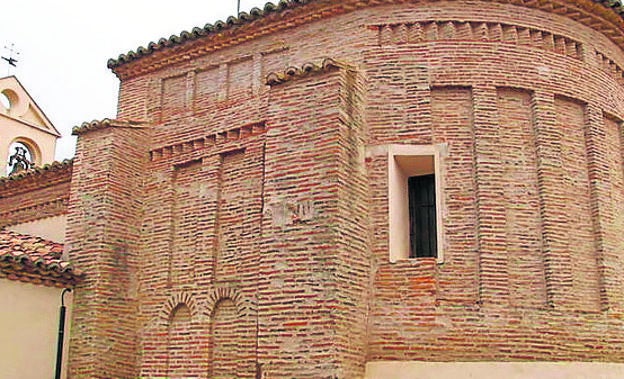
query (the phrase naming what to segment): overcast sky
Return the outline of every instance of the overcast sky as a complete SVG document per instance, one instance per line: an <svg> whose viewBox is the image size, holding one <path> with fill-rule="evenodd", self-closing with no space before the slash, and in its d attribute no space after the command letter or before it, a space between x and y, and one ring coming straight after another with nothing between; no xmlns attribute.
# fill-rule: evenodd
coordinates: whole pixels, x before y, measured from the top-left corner
<svg viewBox="0 0 624 379"><path fill-rule="evenodd" d="M10 53L3 48L13 43L19 53L17 67L7 72L8 66L4 60L0 65L0 78L9 74L17 77L63 136L57 145L56 160L73 157L75 140L71 135L71 128L85 121L115 117L119 81L106 65L108 60L152 41L211 23L236 14L237 0L194 0L174 1L152 0L16 0L3 6L0 15L0 47L2 57ZM248 11L253 7L263 7L266 0L241 0L241 11Z"/></svg>

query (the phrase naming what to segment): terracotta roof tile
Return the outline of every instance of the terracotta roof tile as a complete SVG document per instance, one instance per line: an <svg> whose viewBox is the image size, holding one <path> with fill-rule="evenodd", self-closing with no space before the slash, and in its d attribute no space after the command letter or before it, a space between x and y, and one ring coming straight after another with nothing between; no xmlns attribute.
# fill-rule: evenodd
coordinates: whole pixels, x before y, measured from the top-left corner
<svg viewBox="0 0 624 379"><path fill-rule="evenodd" d="M262 9L255 7L248 12L243 12L239 13L238 17L232 16L228 17L225 21L219 20L212 24L208 23L202 28L196 27L190 31L183 31L178 35L173 35L168 38L161 38L156 42L152 42L148 43L147 47L140 46L134 51L130 51L125 54L120 54L116 60L112 58L108 60L108 67L111 69L150 54L157 50L185 43L185 42L195 40L209 34L217 33L235 26L242 25L263 17L268 14L280 12L287 9L314 1L315 0L282 0L275 4L268 1Z"/></svg>
<svg viewBox="0 0 624 379"><path fill-rule="evenodd" d="M140 121L130 120L110 119L106 118L102 120L94 120L90 122L85 122L80 125L73 128L72 131L72 135L80 135L92 131L111 127L134 128L140 128L144 123Z"/></svg>
<svg viewBox="0 0 624 379"><path fill-rule="evenodd" d="M326 58L319 64L308 62L302 65L301 68L292 66L287 68L283 71L269 73L265 80L267 85L275 85L300 78L319 73L327 72L341 67L345 67L347 66L331 58Z"/></svg>
<svg viewBox="0 0 624 379"><path fill-rule="evenodd" d="M62 259L63 244L47 240L42 238L18 233L4 229L0 229L0 277L50 286L65 287L72 286L84 276L74 268L72 264Z"/></svg>
<svg viewBox="0 0 624 379"><path fill-rule="evenodd" d="M156 42L152 42L148 43L147 47L141 46L134 51L130 51L125 54L120 54L116 59L112 58L108 60L107 66L114 71L117 67L149 55L159 50L193 41L208 35L221 33L229 29L236 27L243 26L256 20L261 19L271 14L280 13L286 10L302 6L309 3L316 3L324 0L282 0L275 4L270 2L266 3L263 9L257 8L251 9L249 13L243 12L239 13L238 17L230 16L224 21L219 20L212 24L207 24L202 28L196 27L190 31L183 31L178 35L173 35L168 38L161 38ZM624 18L624 5L621 0L592 0L595 2L613 10L617 14ZM359 1L358 4L375 3L375 1ZM342 3L347 1L341 0Z"/></svg>
<svg viewBox="0 0 624 379"><path fill-rule="evenodd" d="M15 174L10 176L0 178L0 190L1 190L15 182L21 181L27 178L38 176L45 175L49 173L62 171L67 170L71 170L73 163L73 159L67 159L60 162L56 161L42 166L38 166Z"/></svg>

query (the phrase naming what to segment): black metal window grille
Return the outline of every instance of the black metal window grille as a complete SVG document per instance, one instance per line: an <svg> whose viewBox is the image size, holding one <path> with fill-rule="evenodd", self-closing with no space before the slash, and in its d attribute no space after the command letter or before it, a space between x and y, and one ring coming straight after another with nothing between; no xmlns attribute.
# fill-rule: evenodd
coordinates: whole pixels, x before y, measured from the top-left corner
<svg viewBox="0 0 624 379"><path fill-rule="evenodd" d="M428 175L408 177L409 206L410 238L410 258L427 257L437 257L436 203L435 190L435 174Z"/></svg>

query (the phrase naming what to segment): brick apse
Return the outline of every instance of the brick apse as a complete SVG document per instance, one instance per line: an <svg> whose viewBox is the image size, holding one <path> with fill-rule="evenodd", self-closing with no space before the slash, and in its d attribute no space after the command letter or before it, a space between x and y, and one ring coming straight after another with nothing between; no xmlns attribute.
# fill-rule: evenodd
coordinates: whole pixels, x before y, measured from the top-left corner
<svg viewBox="0 0 624 379"><path fill-rule="evenodd" d="M282 2L153 43L108 62L121 81L117 120L92 121L74 129L79 138L74 163L66 243L71 261L88 275L76 289L70 357L70 378L362 378L369 362L531 361L624 362L624 132L624 22L616 6L588 0L413 1L303 0ZM413 257L415 236L411 236L411 177L431 175L435 197L429 219L435 227L427 241L434 246L431 256Z"/></svg>

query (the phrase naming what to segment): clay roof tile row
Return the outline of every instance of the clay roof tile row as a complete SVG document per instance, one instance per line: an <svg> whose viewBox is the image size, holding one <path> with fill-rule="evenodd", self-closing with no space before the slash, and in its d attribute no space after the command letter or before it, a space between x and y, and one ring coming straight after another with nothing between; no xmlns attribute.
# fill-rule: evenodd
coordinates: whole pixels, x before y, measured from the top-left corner
<svg viewBox="0 0 624 379"><path fill-rule="evenodd" d="M71 168L73 164L73 159L67 159L60 162L56 161L45 165L36 167L14 174L10 176L0 178L0 189L10 185L14 182L20 181L24 179L36 176L40 176L44 174L66 170Z"/></svg>
<svg viewBox="0 0 624 379"><path fill-rule="evenodd" d="M142 46L138 47L135 51L130 51L125 54L120 54L116 60L112 58L108 60L108 68L113 69L124 64L150 54L157 50L181 44L187 41L195 40L201 37L211 34L223 31L232 27L248 23L272 13L277 13L290 8L311 2L312 0L281 0L277 4L269 2L262 9L255 7L248 12L240 12L238 17L232 16L228 17L225 21L219 20L212 24L208 23L202 28L196 27L190 31L183 31L178 35L173 35L168 38L161 38L156 42L150 42L146 47Z"/></svg>
<svg viewBox="0 0 624 379"><path fill-rule="evenodd" d="M125 54L120 54L116 59L110 58L107 64L109 68L114 70L115 68L145 56L149 55L158 50L182 44L188 41L195 40L207 35L219 33L231 28L249 23L273 13L279 13L287 9L291 9L297 7L319 0L281 0L277 3L266 3L263 9L257 8L250 9L249 13L245 12L239 13L238 17L232 16L228 17L225 21L218 20L213 24L208 23L202 28L196 27L190 31L183 31L178 35L173 35L168 38L161 38L156 42L150 42L147 47L141 46L134 51L130 51ZM624 18L624 3L620 0L592 0L596 3L601 4L611 9Z"/></svg>
<svg viewBox="0 0 624 379"><path fill-rule="evenodd" d="M267 85L275 85L307 76L318 73L327 72L341 67L345 67L345 65L331 58L325 58L319 65L311 62L304 63L300 68L292 66L287 68L283 71L269 73L265 80Z"/></svg>
<svg viewBox="0 0 624 379"><path fill-rule="evenodd" d="M80 135L92 131L106 128L111 127L116 127L135 128L140 127L143 123L139 121L130 120L110 119L106 118L101 120L94 120L90 122L84 122L79 126L75 126L72 130L72 135Z"/></svg>
<svg viewBox="0 0 624 379"><path fill-rule="evenodd" d="M63 244L43 239L39 237L17 233L3 228L0 232L0 275L15 280L60 287L72 286L83 277L82 273L74 268L72 264L62 259Z"/></svg>

